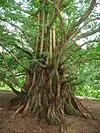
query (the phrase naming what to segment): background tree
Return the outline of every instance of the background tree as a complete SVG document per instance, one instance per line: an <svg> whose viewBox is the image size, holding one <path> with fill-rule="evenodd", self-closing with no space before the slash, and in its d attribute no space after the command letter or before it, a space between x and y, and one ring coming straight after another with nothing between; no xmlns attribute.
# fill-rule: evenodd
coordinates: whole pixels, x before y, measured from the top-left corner
<svg viewBox="0 0 100 133"><path fill-rule="evenodd" d="M92 60L96 60L100 59L97 53L95 54L93 58L87 58L88 52L88 48L86 49L87 46L91 45L91 47L97 47L97 42L99 42L99 33L100 29L98 24L99 14L96 9L99 3L95 0L89 1L76 1L74 0L70 1L60 0L56 1L44 0L28 1L26 2L22 1L18 3L13 0L11 1L1 1L0 24L1 35L0 36L0 44L3 50L0 54L1 58L0 61L1 67L0 72L3 76L2 80L7 84L13 89L17 86L24 92L24 95L19 98L17 109L15 113L21 112L25 115L27 114L38 115L42 119L46 120L49 124L56 124L60 121L62 116L69 115L80 115L86 118L87 117L86 113L90 114L88 110L82 105L74 95L72 87L77 80L76 79L80 64L85 61ZM83 39L85 39L81 46L78 41ZM94 35L95 33L95 38L91 39L90 36ZM83 33L83 28L87 32ZM81 49L85 48L86 50Z"/></svg>
<svg viewBox="0 0 100 133"><path fill-rule="evenodd" d="M77 95L85 96L90 97L100 98L100 88L99 90L100 83L99 78L100 72L99 74L100 66L99 68L100 62L99 56L100 52L99 54L100 49L100 45L98 44L93 47L89 46L88 47L88 48L82 51L86 51L84 52L88 54L84 55L86 59L84 61L84 58L82 62L79 66L79 68L77 74L77 83L75 84L79 86L78 87L76 86L75 89L76 91L74 92L78 94ZM96 57L94 56L98 56L98 58ZM86 60L88 61L85 61Z"/></svg>

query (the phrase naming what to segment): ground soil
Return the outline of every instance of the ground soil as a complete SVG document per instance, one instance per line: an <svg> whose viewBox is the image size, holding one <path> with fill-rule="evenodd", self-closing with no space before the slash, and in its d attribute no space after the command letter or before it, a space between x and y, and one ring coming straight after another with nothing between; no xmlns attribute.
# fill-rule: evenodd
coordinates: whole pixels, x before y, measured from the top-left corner
<svg viewBox="0 0 100 133"><path fill-rule="evenodd" d="M66 118L62 119L62 123L61 123L57 126L49 126L45 123L44 122L40 122L37 118L33 118L27 117L23 118L19 115L15 117L12 117L13 112L12 110L8 110L9 102L15 95L13 93L5 91L0 91L0 133L61 133L59 132L64 133L100 133L100 101L85 99L81 99L81 101L92 113L96 119L97 120L86 119L88 120L78 117L70 116L66 116ZM63 128L61 128L62 126L63 124Z"/></svg>

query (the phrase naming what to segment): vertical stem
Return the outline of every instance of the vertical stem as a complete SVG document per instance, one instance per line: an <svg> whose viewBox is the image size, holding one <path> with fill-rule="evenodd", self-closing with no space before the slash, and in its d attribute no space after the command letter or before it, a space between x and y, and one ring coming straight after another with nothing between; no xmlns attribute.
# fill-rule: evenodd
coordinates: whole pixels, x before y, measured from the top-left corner
<svg viewBox="0 0 100 133"><path fill-rule="evenodd" d="M49 82L50 88L50 92L49 96L50 100L51 101L53 97L52 89L53 89L52 83L52 79L51 77Z"/></svg>
<svg viewBox="0 0 100 133"><path fill-rule="evenodd" d="M55 52L56 43L55 30L55 24L53 27L53 51Z"/></svg>
<svg viewBox="0 0 100 133"><path fill-rule="evenodd" d="M42 16L43 14L42 19L42 29L41 42L40 49L40 53L42 53L43 49L44 37L44 26L45 16L45 12L43 10L43 12Z"/></svg>
<svg viewBox="0 0 100 133"><path fill-rule="evenodd" d="M41 95L39 91L39 106L41 106Z"/></svg>
<svg viewBox="0 0 100 133"><path fill-rule="evenodd" d="M28 97L30 94L30 93L34 86L36 81L36 74L37 73L33 72L33 78L32 76L33 80L32 78L32 84L28 92Z"/></svg>
<svg viewBox="0 0 100 133"><path fill-rule="evenodd" d="M53 44L52 37L52 29L50 29L50 63L52 63L52 42Z"/></svg>
<svg viewBox="0 0 100 133"><path fill-rule="evenodd" d="M49 39L48 34L48 30L46 26L46 28L47 40L46 39L47 50L46 48L47 52L49 52L48 43ZM47 19L46 24L48 24L49 20L49 13L48 11L46 18ZM46 60L46 64L50 63L49 62L49 57L47 55Z"/></svg>
<svg viewBox="0 0 100 133"><path fill-rule="evenodd" d="M56 56L54 55L56 55L55 51L56 45L56 37L55 28L55 24L53 27L53 56L54 54L53 61L53 65L56 66Z"/></svg>
<svg viewBox="0 0 100 133"><path fill-rule="evenodd" d="M57 104L58 104L60 96L61 83L58 71L56 72L57 80L57 94L56 99L57 101L56 100Z"/></svg>
<svg viewBox="0 0 100 133"><path fill-rule="evenodd" d="M36 40L36 52L38 49L39 37L38 38L39 33L38 34ZM38 22L39 24L40 22L40 11L37 16ZM38 32L39 32L39 25L37 28Z"/></svg>

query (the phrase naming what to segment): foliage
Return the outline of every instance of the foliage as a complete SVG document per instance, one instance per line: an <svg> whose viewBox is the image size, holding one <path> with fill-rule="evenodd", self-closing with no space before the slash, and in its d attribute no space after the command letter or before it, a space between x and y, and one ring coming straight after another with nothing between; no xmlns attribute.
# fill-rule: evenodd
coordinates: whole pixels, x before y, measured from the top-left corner
<svg viewBox="0 0 100 133"><path fill-rule="evenodd" d="M100 99L100 90L95 90L95 89L88 86L82 86L80 87L76 87L75 90L75 94L76 96L80 96L88 98L93 98Z"/></svg>
<svg viewBox="0 0 100 133"><path fill-rule="evenodd" d="M31 0L16 2L15 0L11 1L10 0L6 1L1 0L0 3L0 45L2 48L2 52L0 52L0 72L1 80L7 84L12 90L15 88L19 88L24 91L27 97L25 100L28 100L24 104L24 113L33 111L33 115L38 113L41 117L42 116L41 112L45 114L44 116L48 122L54 124L59 121L60 115L68 114L77 113L76 108L81 115L85 117L81 110L83 108L81 104L78 104L71 92L73 86L77 86L78 84L84 86L89 86L92 88L96 88L97 83L99 87L99 75L97 66L99 66L100 60L100 53L98 49L100 49L100 41L99 37L100 33L100 28L98 19L100 19L98 11L98 4L96 0L85 0L81 1L75 0L69 1L63 0L54 1L48 0L37 0L35 1ZM84 89L80 86L77 90L80 88ZM88 89L89 92L92 89ZM20 110L22 107L18 109Z"/></svg>
<svg viewBox="0 0 100 133"><path fill-rule="evenodd" d="M91 98L92 97L99 98L100 96L100 75L99 77L100 73L100 62L99 57L96 61L95 59L95 55L98 55L98 57L100 56L100 52L99 51L100 47L99 43L98 45L96 45L93 47L91 47L91 46L86 49L85 50L85 57L86 57L90 58L90 60L88 62L80 64L77 75L77 82L79 82L80 83L78 89L76 86L76 94L79 95L84 96L88 96L89 98L89 94ZM91 60L91 58L92 57L93 60Z"/></svg>

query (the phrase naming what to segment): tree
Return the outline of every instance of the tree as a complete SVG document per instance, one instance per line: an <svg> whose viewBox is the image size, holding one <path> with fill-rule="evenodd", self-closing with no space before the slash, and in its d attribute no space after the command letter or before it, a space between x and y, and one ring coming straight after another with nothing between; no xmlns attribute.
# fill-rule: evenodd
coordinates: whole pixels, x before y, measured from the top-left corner
<svg viewBox="0 0 100 133"><path fill-rule="evenodd" d="M100 75L99 77L100 73L100 62L99 58L95 60L96 56L95 58L95 55L99 57L99 53L98 51L100 50L100 46L99 44L95 47L88 46L88 48L84 50L83 51L88 54L84 55L86 56L84 57L88 59L88 62L82 62L79 67L79 69L77 75L77 83L78 81L77 85L79 85L75 87L75 91L76 89L75 93L86 96L91 97L100 98L100 87L99 89L100 83Z"/></svg>
<svg viewBox="0 0 100 133"><path fill-rule="evenodd" d="M82 116L86 118L87 117L86 113L90 114L88 110L82 105L74 95L72 87L73 86L73 82L76 78L76 74L78 65L82 62L89 60L83 56L85 56L86 52L83 52L82 47L87 43L80 45L77 44L77 40L88 37L96 33L100 30L99 26L95 26L98 24L98 14L94 15L95 12L94 7L97 5L96 0L88 1L82 1L78 4L75 0L70 1L60 0L57 1L43 0L30 1L17 3L13 0L12 0L12 4L10 1L1 2L1 18L0 16L1 25L0 29L2 34L0 36L0 44L4 51L0 53L1 59L1 64L2 68L0 70L4 76L3 81L7 83L14 91L14 87L18 86L24 93L24 95L20 97L17 103L17 109L15 113L22 112L24 115L29 114L36 115L43 119L47 122L51 124L56 124L60 121L62 116L67 115L78 115ZM87 39L89 44L93 44L93 42L99 42L98 36L93 40ZM79 34L84 27L89 31ZM24 84L20 83L23 79L24 75L25 77ZM99 58L98 56L95 56L95 60ZM17 76L21 73L21 77ZM4 72L8 70L7 74ZM7 55L6 57L5 52Z"/></svg>

